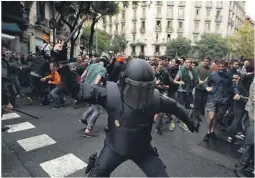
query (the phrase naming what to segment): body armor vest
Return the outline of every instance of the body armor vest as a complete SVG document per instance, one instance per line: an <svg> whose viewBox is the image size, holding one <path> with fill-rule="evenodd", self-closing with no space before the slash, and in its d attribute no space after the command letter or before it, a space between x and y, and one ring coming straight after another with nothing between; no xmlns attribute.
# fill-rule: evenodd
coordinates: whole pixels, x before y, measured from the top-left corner
<svg viewBox="0 0 255 178"><path fill-rule="evenodd" d="M160 102L160 96L158 90L154 90L154 99L150 107L146 108L142 110L135 110L123 102L119 88L117 84L112 82L107 82L106 84L107 94L107 98L106 109L108 113L108 127L109 129L107 134L107 138L113 150L119 154L126 157L131 157L145 153L150 148L151 136L151 131L153 123L154 114L159 110Z"/></svg>

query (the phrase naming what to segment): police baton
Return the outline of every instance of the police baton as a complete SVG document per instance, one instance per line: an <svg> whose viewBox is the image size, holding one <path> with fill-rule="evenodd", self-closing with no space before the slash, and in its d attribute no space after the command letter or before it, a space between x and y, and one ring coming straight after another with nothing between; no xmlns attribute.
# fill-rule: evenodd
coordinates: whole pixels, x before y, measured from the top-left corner
<svg viewBox="0 0 255 178"><path fill-rule="evenodd" d="M21 113L33 118L38 119L40 118L37 117L32 115L25 112L19 110L15 108L13 110Z"/></svg>

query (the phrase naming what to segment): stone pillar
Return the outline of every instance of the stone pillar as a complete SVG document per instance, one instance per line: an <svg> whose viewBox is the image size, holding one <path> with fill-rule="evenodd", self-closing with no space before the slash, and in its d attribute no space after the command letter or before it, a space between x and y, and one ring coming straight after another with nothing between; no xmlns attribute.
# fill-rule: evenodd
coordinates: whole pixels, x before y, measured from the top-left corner
<svg viewBox="0 0 255 178"><path fill-rule="evenodd" d="M30 34L29 44L29 48L30 46L29 52L35 53L36 52L35 47L36 47L35 36L35 30L34 29L30 29L29 32L30 32L29 36Z"/></svg>

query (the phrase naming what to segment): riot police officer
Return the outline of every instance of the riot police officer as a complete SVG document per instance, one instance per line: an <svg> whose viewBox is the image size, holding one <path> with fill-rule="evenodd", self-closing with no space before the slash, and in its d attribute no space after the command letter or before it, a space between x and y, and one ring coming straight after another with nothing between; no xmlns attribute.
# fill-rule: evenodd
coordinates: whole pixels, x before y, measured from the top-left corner
<svg viewBox="0 0 255 178"><path fill-rule="evenodd" d="M151 133L154 115L161 112L174 114L184 122L189 127L190 131L194 131L198 132L199 125L189 119L187 112L181 105L174 100L165 96L161 95L155 87L156 82L154 72L152 68L145 60L138 59L134 59L127 63L125 70L121 72L119 80L119 86L115 83L111 82L107 82L105 87L94 86L86 84L82 84L78 97L87 102L100 105L104 107L108 114L108 128L106 129L106 137L103 149L95 162L90 162L85 172L88 176L97 177L108 177L120 164L129 159L135 162L148 177L167 177L164 164L158 156L156 149L151 146Z"/></svg>

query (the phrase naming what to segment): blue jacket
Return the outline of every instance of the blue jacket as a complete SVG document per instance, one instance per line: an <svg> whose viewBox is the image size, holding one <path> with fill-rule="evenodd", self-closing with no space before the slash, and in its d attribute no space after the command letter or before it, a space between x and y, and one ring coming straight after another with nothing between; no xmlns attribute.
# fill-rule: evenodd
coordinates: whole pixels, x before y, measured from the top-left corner
<svg viewBox="0 0 255 178"><path fill-rule="evenodd" d="M239 94L239 92L236 86L236 84L232 79L233 76L232 75L229 71L227 71L221 74L217 71L216 71L209 76L208 80L204 83L204 87L212 87L212 91L210 92L208 92L207 102L213 101L214 102L222 104L228 104L231 100L233 96L233 92L235 94Z"/></svg>

